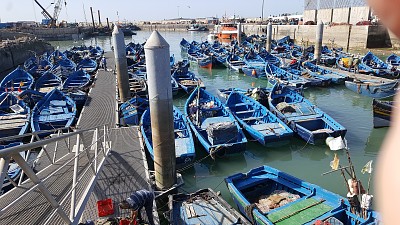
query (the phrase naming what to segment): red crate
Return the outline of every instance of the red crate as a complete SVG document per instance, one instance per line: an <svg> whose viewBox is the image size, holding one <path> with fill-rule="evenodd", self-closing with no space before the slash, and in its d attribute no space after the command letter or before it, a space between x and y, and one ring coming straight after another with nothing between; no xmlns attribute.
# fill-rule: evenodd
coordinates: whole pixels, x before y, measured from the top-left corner
<svg viewBox="0 0 400 225"><path fill-rule="evenodd" d="M97 203L98 213L99 217L103 217L108 216L114 214L114 210L113 203L111 198L106 199L97 201Z"/></svg>
<svg viewBox="0 0 400 225"><path fill-rule="evenodd" d="M130 220L126 219L121 219L119 223L119 225L137 225L137 221L134 221L132 224Z"/></svg>

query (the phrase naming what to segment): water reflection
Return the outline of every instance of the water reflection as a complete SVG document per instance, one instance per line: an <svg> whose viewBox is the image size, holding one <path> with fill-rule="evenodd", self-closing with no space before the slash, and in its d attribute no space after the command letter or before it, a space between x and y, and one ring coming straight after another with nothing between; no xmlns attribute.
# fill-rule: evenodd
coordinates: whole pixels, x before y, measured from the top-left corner
<svg viewBox="0 0 400 225"><path fill-rule="evenodd" d="M387 133L389 128L380 128L378 129L372 129L368 138L366 142L364 150L366 155L371 156L377 156L377 155L379 152L382 142L382 141L385 137Z"/></svg>

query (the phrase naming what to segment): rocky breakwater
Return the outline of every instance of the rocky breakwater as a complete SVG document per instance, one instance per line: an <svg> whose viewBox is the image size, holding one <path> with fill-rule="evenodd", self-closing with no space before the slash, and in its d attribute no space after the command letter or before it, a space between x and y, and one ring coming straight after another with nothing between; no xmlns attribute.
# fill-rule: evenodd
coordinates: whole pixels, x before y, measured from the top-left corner
<svg viewBox="0 0 400 225"><path fill-rule="evenodd" d="M2 40L0 44L0 77L2 77L13 69L17 66L23 64L27 59L35 54L39 55L44 53L53 51L54 49L50 44L44 41L35 38L27 37L23 37L13 40Z"/></svg>

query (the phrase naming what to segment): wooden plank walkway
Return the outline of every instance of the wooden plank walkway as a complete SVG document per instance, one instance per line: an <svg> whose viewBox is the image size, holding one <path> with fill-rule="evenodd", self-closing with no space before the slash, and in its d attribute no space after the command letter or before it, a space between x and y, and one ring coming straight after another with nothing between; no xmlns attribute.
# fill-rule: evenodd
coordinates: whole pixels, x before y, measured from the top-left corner
<svg viewBox="0 0 400 225"><path fill-rule="evenodd" d="M379 77L375 76L368 75L364 74L354 73L347 71L342 70L335 68L318 65L325 69L331 70L331 71L343 74L350 77L353 81L354 79L361 80L374 80L379 82L386 83L393 82L394 80Z"/></svg>
<svg viewBox="0 0 400 225"><path fill-rule="evenodd" d="M98 199L110 197L119 201L127 196L136 189L149 189L147 170L147 164L138 138L137 127L112 129L110 136L112 151L108 158L89 201L82 218L94 220L97 218L97 209L95 205ZM112 71L99 70L94 83L76 126L77 130L89 129L106 124L115 128L117 122L116 77ZM0 216L0 224L42 224L50 215L52 208L39 191L35 190L26 196L6 213ZM68 193L72 184L73 160L68 165L56 173L44 183L57 201L63 199ZM74 157L75 153L70 151L63 140L57 147L57 157L60 161L52 165L49 159L43 153L40 162L35 168L40 179L44 178L53 172L61 165ZM0 207L3 208L7 206L14 200L23 194L28 188L34 186L31 181L27 180L19 187L13 189L0 197ZM82 196L93 173L89 172L81 178L81 182L76 191L78 201ZM85 139L84 144L88 147L92 141L93 131L84 135ZM79 168L84 168L89 162L87 157L79 157ZM51 220L49 224L64 224L57 213ZM111 53L104 54L108 59L109 68L114 68L114 61ZM70 198L62 205L65 212L70 213ZM50 156L54 155L55 143L46 146ZM76 137L71 139L72 147L76 142ZM117 210L115 215L126 215ZM99 158L103 157L102 151L99 151ZM94 155L94 151L90 151L90 158ZM104 134L101 129L100 135Z"/></svg>

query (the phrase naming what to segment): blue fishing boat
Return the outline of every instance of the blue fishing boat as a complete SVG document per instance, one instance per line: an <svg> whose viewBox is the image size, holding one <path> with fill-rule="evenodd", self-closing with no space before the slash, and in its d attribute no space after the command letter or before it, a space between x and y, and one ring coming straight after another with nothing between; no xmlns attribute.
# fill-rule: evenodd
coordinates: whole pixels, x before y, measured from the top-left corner
<svg viewBox="0 0 400 225"><path fill-rule="evenodd" d="M212 58L209 56L208 56L201 52L200 51L198 48L194 47L191 44L191 46L188 50L188 59L193 62L195 62L202 68L206 68L211 69L212 67Z"/></svg>
<svg viewBox="0 0 400 225"><path fill-rule="evenodd" d="M229 176L225 180L229 191L240 212L244 215L254 224L260 225L287 224L302 224L313 225L317 224L346 225L359 225L374 224L373 211L368 211L366 219L351 212L351 207L348 199L324 189L314 184L309 183L271 167L267 166L262 166L245 173L240 173Z"/></svg>
<svg viewBox="0 0 400 225"><path fill-rule="evenodd" d="M189 127L185 116L181 112L181 111L174 106L173 108L174 124L175 149L176 155L176 164L177 168L181 168L185 166L194 161L195 155L195 150L193 137ZM150 109L147 109L143 114L141 118L140 124L141 124L140 128L145 144L150 156L154 161L154 153L152 139L152 135L150 113Z"/></svg>
<svg viewBox="0 0 400 225"><path fill-rule="evenodd" d="M81 108L85 105L87 98L88 94L85 92L78 89L69 89L67 90L63 90L66 95L72 99L75 103L78 109L83 109Z"/></svg>
<svg viewBox="0 0 400 225"><path fill-rule="evenodd" d="M183 37L180 43L180 47L182 52L186 52L187 53L190 47L190 43L185 39Z"/></svg>
<svg viewBox="0 0 400 225"><path fill-rule="evenodd" d="M383 83L379 81L373 80L356 80L354 81L347 81L345 82L345 86L349 89L361 95L377 99L386 98L393 96L396 94L398 85L398 81L396 80L387 83Z"/></svg>
<svg viewBox="0 0 400 225"><path fill-rule="evenodd" d="M48 61L49 60L45 57L40 56L40 57L35 56L30 58L24 62L24 69L35 78L35 79L40 77L41 75L52 67L52 64Z"/></svg>
<svg viewBox="0 0 400 225"><path fill-rule="evenodd" d="M266 76L265 71L265 67L266 63L264 59L259 55L252 50L250 52L246 54L243 60L244 61L246 65L242 67L242 72L248 76L257 77L257 78Z"/></svg>
<svg viewBox="0 0 400 225"><path fill-rule="evenodd" d="M247 89L249 90L238 88L220 88L222 89L218 89L218 95L222 98L226 100L228 99L229 95L233 92L241 93L241 94L249 96L250 94L251 96L251 90L253 89Z"/></svg>
<svg viewBox="0 0 400 225"><path fill-rule="evenodd" d="M30 89L28 89L22 92L18 95L18 98L22 100L26 103L29 108L33 108L36 104L38 102L47 94L45 93L44 93Z"/></svg>
<svg viewBox="0 0 400 225"><path fill-rule="evenodd" d="M63 89L82 89L88 86L88 85L90 81L90 75L86 72L81 69L76 71L70 75L68 77L64 82L62 86Z"/></svg>
<svg viewBox="0 0 400 225"><path fill-rule="evenodd" d="M18 164L13 160L12 159L8 165L7 172L8 177L13 181L18 184L18 180L21 174L22 170ZM0 192L5 191L13 187L11 182L7 177L5 178L4 179L2 188L0 191ZM21 142L14 142L7 145L0 145L0 150L21 145L24 144ZM25 158L25 152L23 151L18 153L20 154L20 156L24 158Z"/></svg>
<svg viewBox="0 0 400 225"><path fill-rule="evenodd" d="M318 142L324 142L327 137L332 137L345 136L347 130L332 118L295 91L284 85L280 84L276 84L272 89L269 98L269 102L270 110L272 111L303 139L308 143L315 144Z"/></svg>
<svg viewBox="0 0 400 225"><path fill-rule="evenodd" d="M169 210L165 215L170 224L184 224L209 225L213 224L224 225L250 225L250 223L239 213L224 200L221 196L210 189L201 189L194 193L186 194L177 194L169 196Z"/></svg>
<svg viewBox="0 0 400 225"><path fill-rule="evenodd" d="M170 67L172 68L174 66L175 62L175 57L173 53L171 57L170 55Z"/></svg>
<svg viewBox="0 0 400 225"><path fill-rule="evenodd" d="M259 54L260 56L266 63L275 65L276 66L280 67L282 65L282 61L279 57L275 57L277 56L271 54L264 49L266 48L262 48L262 49Z"/></svg>
<svg viewBox="0 0 400 225"><path fill-rule="evenodd" d="M134 96L129 100L124 103L120 106L120 111L121 117L120 122L121 124L130 125L139 125L139 123L140 119L144 112L148 109L149 105L149 103L148 99L137 96Z"/></svg>
<svg viewBox="0 0 400 225"><path fill-rule="evenodd" d="M20 100L16 97L10 93L4 92L0 94L0 138L16 135L24 134L28 131L29 127L30 115L30 108L26 105L24 101Z"/></svg>
<svg viewBox="0 0 400 225"><path fill-rule="evenodd" d="M268 81L271 85L275 85L277 83L282 83L287 85L290 86L298 88L301 87L306 87L310 86L310 82L302 78L297 75L290 73L272 64L267 64L265 68L265 70L267 75Z"/></svg>
<svg viewBox="0 0 400 225"><path fill-rule="evenodd" d="M51 68L51 72L59 76L63 79L65 79L76 70L76 64L71 60L67 58L66 59L62 58L53 63L53 67Z"/></svg>
<svg viewBox="0 0 400 225"><path fill-rule="evenodd" d="M400 66L400 56L397 55L392 53L391 55L387 57L386 62L387 64L393 66L391 67L396 67Z"/></svg>
<svg viewBox="0 0 400 225"><path fill-rule="evenodd" d="M339 55L341 56L337 57L336 64L337 68L346 71L355 73L355 69L353 65L352 64L353 60L351 55ZM374 72L371 68L367 66L363 63L361 63L358 65L359 69L358 73L369 74L374 74Z"/></svg>
<svg viewBox="0 0 400 225"><path fill-rule="evenodd" d="M171 76L172 93L174 96L178 94L179 90L179 85L177 81L176 81L174 77Z"/></svg>
<svg viewBox="0 0 400 225"><path fill-rule="evenodd" d="M50 72L45 72L42 76L37 79L35 83L35 87L34 89L39 92L46 93L47 93L53 90L53 89L60 88L62 84L62 82L61 78Z"/></svg>
<svg viewBox="0 0 400 225"><path fill-rule="evenodd" d="M400 72L398 71L394 68L393 67L389 68L389 65L380 59L375 55L371 52L368 52L362 59L362 64L366 66L368 69L372 70L375 75L378 76L392 78L396 78L398 77Z"/></svg>
<svg viewBox="0 0 400 225"><path fill-rule="evenodd" d="M389 127L391 119L392 111L395 107L395 102L393 101L385 101L373 99L372 108L373 106L373 122L374 128L387 127Z"/></svg>
<svg viewBox="0 0 400 225"><path fill-rule="evenodd" d="M344 81L348 79L348 76L346 75L334 72L328 69L323 68L314 64L310 62L305 62L301 65L303 65L303 67L317 76L319 76L329 78L332 80L332 83L337 84L344 84Z"/></svg>
<svg viewBox="0 0 400 225"><path fill-rule="evenodd" d="M199 86L200 87L204 89L205 89L205 86L203 82L200 78L197 78L195 74L192 72L184 68L178 68L173 72L172 76L176 81L182 90L183 90L187 93L191 93L195 88Z"/></svg>
<svg viewBox="0 0 400 225"><path fill-rule="evenodd" d="M227 66L229 68L237 72L243 72L242 68L247 64L237 55L232 54L228 56L226 60Z"/></svg>
<svg viewBox="0 0 400 225"><path fill-rule="evenodd" d="M84 59L79 62L77 66L77 70L79 70L81 69L86 72L90 74L94 74L97 70L98 69L98 65L96 61L87 57L84 58Z"/></svg>
<svg viewBox="0 0 400 225"><path fill-rule="evenodd" d="M296 64L299 65L298 61L297 63L295 63L286 67L282 67L280 68L290 73L298 76L298 77L303 79L309 82L310 86L320 86L318 87L324 86L328 86L331 82L331 80L327 78L323 77L321 77L313 76L313 74L308 72L308 71L302 69L301 66L296 66Z"/></svg>
<svg viewBox="0 0 400 225"><path fill-rule="evenodd" d="M220 100L201 88L197 88L188 98L185 105L185 114L188 118L189 124L195 135L201 144L212 157L218 156L222 156L226 154L236 153L244 151L246 147L247 140L232 114Z"/></svg>
<svg viewBox="0 0 400 225"><path fill-rule="evenodd" d="M136 95L140 96L144 98L147 98L147 84L145 79L138 76L132 73L128 73L129 77L129 83L131 96L136 96Z"/></svg>
<svg viewBox="0 0 400 225"><path fill-rule="evenodd" d="M55 89L45 95L43 99L38 102L33 109L32 113L31 126L33 132L56 129L58 128L69 127L75 122L75 118L77 110L75 102L58 89Z"/></svg>
<svg viewBox="0 0 400 225"><path fill-rule="evenodd" d="M21 66L18 66L15 70L8 74L0 83L0 90L5 92L9 92L17 95L23 91L29 89L31 89L32 85L33 85L34 79L29 73L24 70L23 70Z"/></svg>
<svg viewBox="0 0 400 225"><path fill-rule="evenodd" d="M260 103L249 97L240 93L233 91L229 96L226 103L230 110L241 125L253 138L263 145L273 142L284 140L286 140L292 136L293 136L293 131L283 122L272 113L264 106Z"/></svg>

